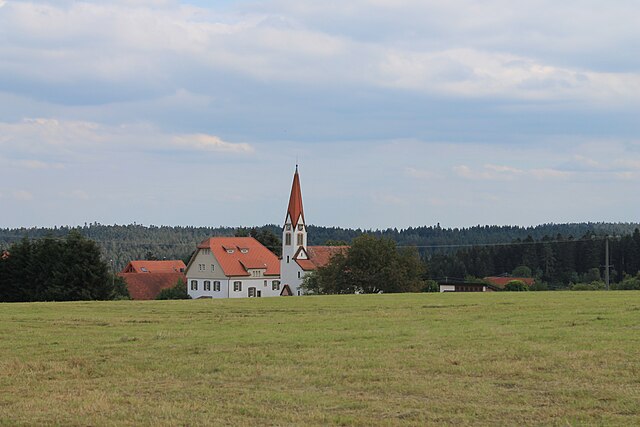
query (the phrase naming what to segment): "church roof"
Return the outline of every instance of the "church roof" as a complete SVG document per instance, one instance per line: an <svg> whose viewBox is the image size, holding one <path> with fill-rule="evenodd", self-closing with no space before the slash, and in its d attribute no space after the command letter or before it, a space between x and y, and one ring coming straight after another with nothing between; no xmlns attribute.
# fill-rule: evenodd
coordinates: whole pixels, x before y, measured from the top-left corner
<svg viewBox="0 0 640 427"><path fill-rule="evenodd" d="M222 268L226 277L237 276L250 276L248 269L264 269L264 276L276 276L280 274L280 263L277 256L253 237L212 237L201 242L198 246L199 249L210 249L212 253Z"/></svg>
<svg viewBox="0 0 640 427"><path fill-rule="evenodd" d="M300 182L299 177L297 166L294 176L290 197L287 214L291 219L292 224L294 227L297 226L299 219L302 218L302 222L306 224L306 222L304 219L304 215L302 199Z"/></svg>
<svg viewBox="0 0 640 427"><path fill-rule="evenodd" d="M333 256L339 253L344 254L348 250L349 246L309 246L305 249L309 259L295 259L299 266L305 271L315 270L328 264Z"/></svg>

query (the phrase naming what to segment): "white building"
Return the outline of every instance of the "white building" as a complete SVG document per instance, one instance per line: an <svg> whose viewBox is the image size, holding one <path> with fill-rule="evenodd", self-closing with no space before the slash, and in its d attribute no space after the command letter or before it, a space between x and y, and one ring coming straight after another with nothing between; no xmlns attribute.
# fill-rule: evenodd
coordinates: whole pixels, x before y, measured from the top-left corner
<svg viewBox="0 0 640 427"><path fill-rule="evenodd" d="M187 267L186 273L188 294L193 298L233 298L278 296L292 293L282 285L280 278L280 267L278 258L268 249L252 237L212 237L199 244Z"/></svg>

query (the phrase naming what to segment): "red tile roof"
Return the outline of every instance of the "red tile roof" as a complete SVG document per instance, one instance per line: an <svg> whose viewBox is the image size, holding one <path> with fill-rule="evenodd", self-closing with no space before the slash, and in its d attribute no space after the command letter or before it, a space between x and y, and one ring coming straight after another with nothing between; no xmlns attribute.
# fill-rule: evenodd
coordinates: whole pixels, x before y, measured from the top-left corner
<svg viewBox="0 0 640 427"><path fill-rule="evenodd" d="M531 286L535 283L535 279L531 278L508 277L500 276L493 276L491 277L486 277L482 279L498 287L502 288L508 283L515 280L521 281L527 285Z"/></svg>
<svg viewBox="0 0 640 427"><path fill-rule="evenodd" d="M166 260L158 261L136 260L137 261L132 261L123 269L122 273L170 273L183 272L186 270L186 266L182 260Z"/></svg>
<svg viewBox="0 0 640 427"><path fill-rule="evenodd" d="M198 246L199 249L209 248L221 266L226 276L249 276L248 269L264 269L264 275L269 276L278 276L280 273L280 263L276 255L264 246L253 237L212 237L201 242Z"/></svg>
<svg viewBox="0 0 640 427"><path fill-rule="evenodd" d="M183 273L173 273L147 273L143 274L135 273L119 273L118 275L124 278L131 298L135 300L150 300L155 299L161 290L174 287L179 279L186 283L186 279Z"/></svg>
<svg viewBox="0 0 640 427"><path fill-rule="evenodd" d="M348 246L308 246L306 250L309 259L295 259L299 266L306 271L315 270L328 264L333 256L339 253L345 254L349 248Z"/></svg>
<svg viewBox="0 0 640 427"><path fill-rule="evenodd" d="M296 170L294 176L290 197L287 213L291 220L294 227L298 225L298 221L302 216L302 220L306 225L306 221L304 219L304 214L302 201L301 188L299 178L298 170L296 165Z"/></svg>

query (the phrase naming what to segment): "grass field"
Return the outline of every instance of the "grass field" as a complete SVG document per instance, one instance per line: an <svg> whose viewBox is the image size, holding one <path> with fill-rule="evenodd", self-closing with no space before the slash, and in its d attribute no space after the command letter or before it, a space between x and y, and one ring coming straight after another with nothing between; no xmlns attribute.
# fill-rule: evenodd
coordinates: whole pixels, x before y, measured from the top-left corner
<svg viewBox="0 0 640 427"><path fill-rule="evenodd" d="M418 425L431 424L528 425L640 425L640 292L573 292L370 295L230 300L0 304L0 424L9 425Z"/></svg>

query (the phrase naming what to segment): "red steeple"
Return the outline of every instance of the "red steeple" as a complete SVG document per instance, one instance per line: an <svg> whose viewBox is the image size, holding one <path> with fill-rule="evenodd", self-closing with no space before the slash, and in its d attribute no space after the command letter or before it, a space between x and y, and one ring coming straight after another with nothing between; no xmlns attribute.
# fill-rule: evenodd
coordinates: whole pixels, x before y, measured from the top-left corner
<svg viewBox="0 0 640 427"><path fill-rule="evenodd" d="M302 218L302 222L306 224L304 218L304 214L302 200L301 190L297 164L296 169L294 176L291 192L287 213L291 219L293 227L297 226L299 218Z"/></svg>

